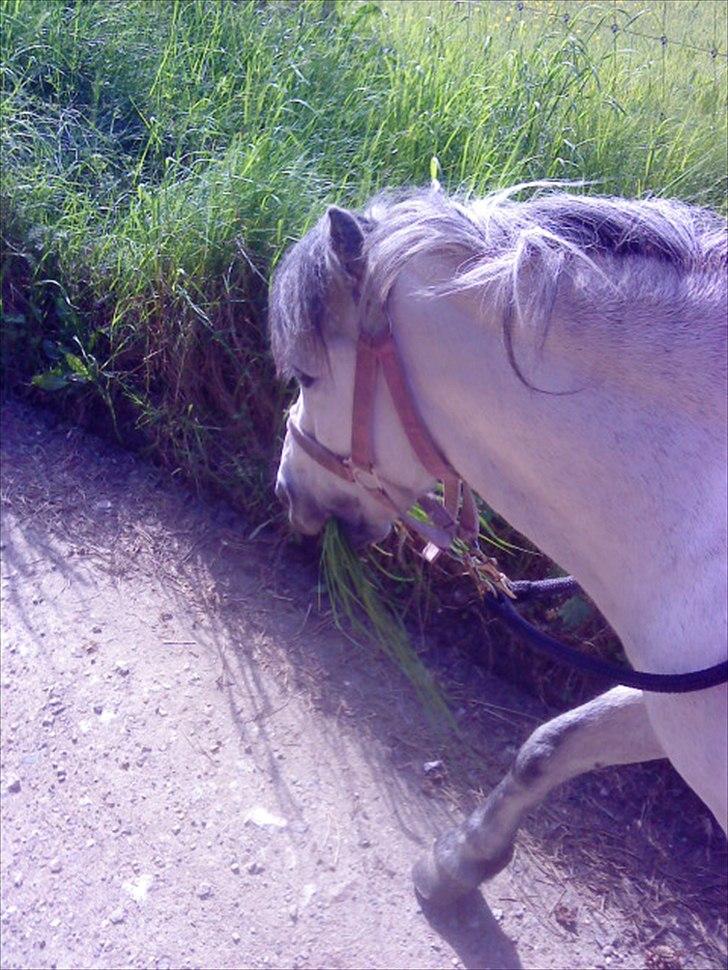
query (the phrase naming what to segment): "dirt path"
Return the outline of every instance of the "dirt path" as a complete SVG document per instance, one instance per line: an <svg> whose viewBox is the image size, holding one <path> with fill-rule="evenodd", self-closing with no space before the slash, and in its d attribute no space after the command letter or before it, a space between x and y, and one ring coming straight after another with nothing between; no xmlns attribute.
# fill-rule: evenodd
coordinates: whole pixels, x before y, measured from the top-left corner
<svg viewBox="0 0 728 970"><path fill-rule="evenodd" d="M696 801L663 768L630 768L626 782L607 772L557 797L522 836L513 866L455 913L427 921L412 893L408 870L419 848L498 779L523 736L546 713L531 699L451 657L441 674L458 694L462 727L483 752L476 758L429 726L406 683L386 662L354 648L311 607L317 576L304 557L261 534L253 540L243 519L220 505L203 503L130 455L13 403L3 417L2 649L2 966L7 967L564 967L721 966L722 858L708 850L720 844ZM660 799L682 799L668 823L658 820ZM689 840L679 824L687 811L697 820L698 836ZM443 759L445 775L433 782L422 765ZM646 802L629 796L630 786L647 783L652 794Z"/></svg>

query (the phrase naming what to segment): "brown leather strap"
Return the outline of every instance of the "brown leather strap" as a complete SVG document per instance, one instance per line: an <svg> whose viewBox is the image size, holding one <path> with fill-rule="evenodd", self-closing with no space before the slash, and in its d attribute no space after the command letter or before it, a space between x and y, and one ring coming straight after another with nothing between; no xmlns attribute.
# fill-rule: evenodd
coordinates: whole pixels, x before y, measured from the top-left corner
<svg viewBox="0 0 728 970"><path fill-rule="evenodd" d="M372 469L374 462L373 446L371 440L374 398L378 364L378 354L374 341L361 335L358 341L354 384L351 444L351 461L353 465L365 469Z"/></svg>
<svg viewBox="0 0 728 970"><path fill-rule="evenodd" d="M405 376L390 327L377 335L361 334L358 340L354 382L351 445L351 456L344 458L333 453L289 418L288 427L295 441L318 464L348 483L362 487L395 518L401 518L424 538L427 544L423 553L430 561L442 550L447 550L457 536L472 544L477 539L479 528L477 510L472 492L443 456L419 414ZM398 506L391 498L386 484L377 474L372 437L374 402L379 366L381 368L397 414L414 453L425 469L443 484L443 504L430 495L423 495L417 500L430 521L424 522Z"/></svg>
<svg viewBox="0 0 728 970"><path fill-rule="evenodd" d="M350 483L354 482L353 472L346 460L341 458L322 445L311 435L304 431L289 417L287 426L289 432L300 447L319 464L335 475Z"/></svg>
<svg viewBox="0 0 728 970"><path fill-rule="evenodd" d="M379 344L377 351L387 385L389 389L394 405L408 439L417 457L425 469L442 481L451 476L458 477L443 457L417 411L401 365L392 333L388 331Z"/></svg>

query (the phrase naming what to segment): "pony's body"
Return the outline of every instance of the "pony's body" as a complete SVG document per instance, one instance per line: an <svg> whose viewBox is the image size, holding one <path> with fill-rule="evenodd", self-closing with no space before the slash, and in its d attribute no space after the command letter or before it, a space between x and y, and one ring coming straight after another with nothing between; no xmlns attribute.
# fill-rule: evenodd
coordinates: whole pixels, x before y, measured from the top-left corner
<svg viewBox="0 0 728 970"><path fill-rule="evenodd" d="M386 306L405 372L424 423L454 469L508 521L578 579L619 635L635 668L672 674L707 667L726 658L726 242L723 222L703 210L657 201L641 203L549 195L518 204L502 194L465 206L435 194L422 193L374 204L360 220L361 244L344 213L320 224L299 255L308 264L294 289L296 249L278 272L272 301L272 335L278 364L317 378L298 403L296 420L332 450L345 455L349 448L353 343L360 329L378 330ZM539 730L525 746L511 774L462 831L443 843L417 881L425 894L469 885L502 861L521 814L562 779L597 765L666 756L727 827L726 690L719 687L689 695L656 695L618 689ZM376 534L387 524L366 496L333 483L288 441L278 477L291 502L292 518L311 532L332 512ZM378 471L400 486L403 505L432 484L410 449L384 387L380 388L373 408ZM324 313L315 330L305 311Z"/></svg>

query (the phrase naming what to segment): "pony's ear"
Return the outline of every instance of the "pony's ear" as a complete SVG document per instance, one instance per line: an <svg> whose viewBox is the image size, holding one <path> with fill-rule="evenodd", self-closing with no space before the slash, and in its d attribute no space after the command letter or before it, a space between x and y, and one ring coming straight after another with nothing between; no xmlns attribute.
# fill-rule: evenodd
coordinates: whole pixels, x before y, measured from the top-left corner
<svg viewBox="0 0 728 970"><path fill-rule="evenodd" d="M363 274L363 262L362 258L364 243L364 232L361 224L355 215L348 211L332 205L327 211L329 223L329 234L331 247L345 271L354 281L358 282Z"/></svg>

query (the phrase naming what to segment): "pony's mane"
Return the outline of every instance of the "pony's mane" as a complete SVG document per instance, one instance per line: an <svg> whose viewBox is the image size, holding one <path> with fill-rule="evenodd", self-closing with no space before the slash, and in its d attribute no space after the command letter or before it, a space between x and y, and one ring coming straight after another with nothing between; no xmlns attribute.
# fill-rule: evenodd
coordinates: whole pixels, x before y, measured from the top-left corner
<svg viewBox="0 0 728 970"><path fill-rule="evenodd" d="M519 268L523 269L530 256L540 256L547 276L560 274L567 258L599 272L598 257L657 259L684 273L728 262L726 222L713 211L671 200L651 199L640 201L606 197L580 196L556 190L547 183L531 183L500 191L470 202L433 191L418 191L398 196L384 194L373 201L366 213L375 225L367 237L367 257L370 282L384 299L404 264L417 255L451 254L459 258L459 271L447 286L449 290L468 290L506 276L517 290ZM515 200L513 195L529 188L535 193L525 201Z"/></svg>
<svg viewBox="0 0 728 970"><path fill-rule="evenodd" d="M635 265L649 259L655 268L679 277L704 272L720 275L724 297L728 247L725 220L711 210L675 201L655 198L640 201L617 198L575 195L545 183L534 183L492 193L473 201L426 189L386 192L374 198L360 217L365 231L366 291L384 303L400 272L413 258L427 256L451 257L456 268L446 283L436 287L440 293L492 289L504 312L504 334L508 345L513 317L523 317L535 307L551 308L558 285L568 272L584 274L605 289L616 266ZM276 273L271 298L271 333L273 352L280 372L290 372L291 351L305 342L314 351L323 345L322 325L335 262L328 245L328 224L325 216L285 257ZM532 193L525 201L513 197L526 189ZM642 287L656 274L640 273Z"/></svg>

